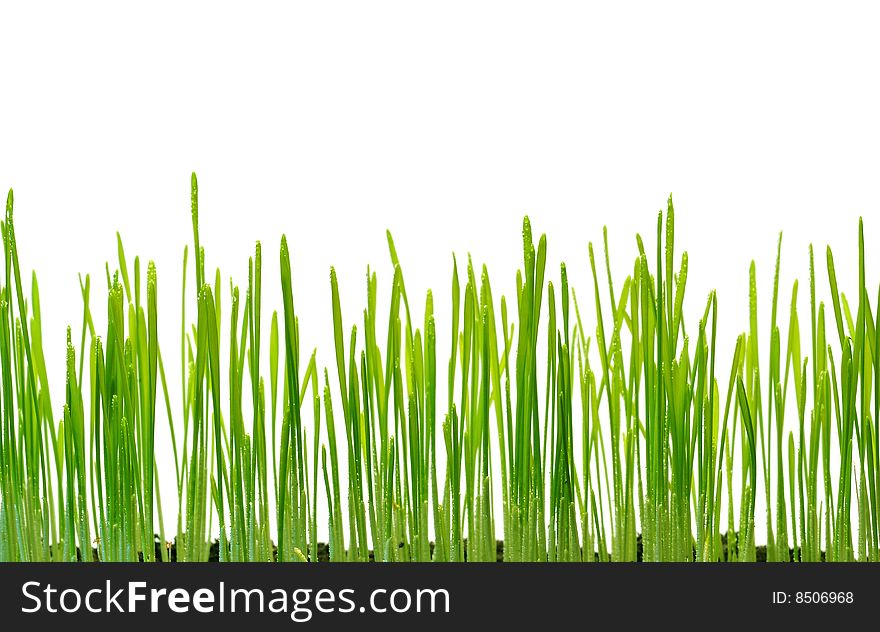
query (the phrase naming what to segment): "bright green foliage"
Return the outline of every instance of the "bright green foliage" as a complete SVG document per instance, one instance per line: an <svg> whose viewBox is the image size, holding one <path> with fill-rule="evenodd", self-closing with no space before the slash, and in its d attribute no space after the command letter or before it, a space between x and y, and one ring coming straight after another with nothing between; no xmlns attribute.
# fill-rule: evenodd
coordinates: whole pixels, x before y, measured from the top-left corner
<svg viewBox="0 0 880 632"><path fill-rule="evenodd" d="M767 561L880 561L880 293L873 312L866 282L864 233L859 223L857 293L847 296L840 290L830 247L826 255L831 311L816 297L821 282L809 248L809 342L802 346L797 281L792 287L787 325L778 308L782 234L778 243L768 330L760 323L756 265L750 266L749 325L735 342L729 370L717 362L719 302L712 290L701 313L684 315L689 256L676 253L673 201L658 215L653 253L638 234L631 271L619 284L611 271L607 230L601 255L588 244L594 323L584 321L566 269L547 270L548 242L523 221L523 266L515 273L516 294L495 300L487 267L452 260L451 314L436 313L430 290L422 301L408 295L401 261L389 232L390 298L382 309L377 273L367 268L365 307L342 305L336 271L329 271L335 366L319 367L317 350L303 356L288 240L280 239L281 305L270 316L267 391L263 360L262 248L257 242L243 291L230 280L226 305L220 269L210 278L199 234L198 183L192 174L192 248L183 250L180 410L173 410L158 335L157 272L153 263L128 265L120 237L117 265L106 269L106 331L97 331L91 310L91 278L80 279L83 302L79 348L69 328L64 397L52 404L45 362L37 280L22 285L10 190L3 224L4 264L0 301L0 560L138 560L171 559L166 539L158 478L175 477L177 500L164 508L176 516L176 559L208 561L215 533L220 561L317 561L320 542L327 542L331 561L495 561L497 540L504 539L504 559L514 561L755 561L756 499L762 493ZM157 469L156 434L166 430L171 438L174 472ZM438 328L451 334L451 347L437 350Z"/></svg>

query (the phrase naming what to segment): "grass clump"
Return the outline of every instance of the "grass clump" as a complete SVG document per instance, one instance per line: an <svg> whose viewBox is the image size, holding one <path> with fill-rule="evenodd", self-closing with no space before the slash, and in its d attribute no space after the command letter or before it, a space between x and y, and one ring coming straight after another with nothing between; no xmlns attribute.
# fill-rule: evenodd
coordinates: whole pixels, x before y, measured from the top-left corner
<svg viewBox="0 0 880 632"><path fill-rule="evenodd" d="M192 248L183 251L180 409L174 411L158 333L157 270L136 258L129 267L120 238L116 268L106 267L106 331L98 332L91 310L93 290L89 275L80 280L83 300L78 349L69 327L63 403L53 405L43 351L38 283L22 284L10 191L2 227L5 273L0 293L0 561L171 560L172 547L153 545L171 536L174 560L208 561L214 549L220 561L317 561L326 541L330 561L495 561L501 538L505 561L756 561L756 519L764 522L767 561L877 561L880 557L880 311L874 316L866 283L864 233L859 222L857 293L851 305L840 290L830 247L825 254L831 313L816 295L820 276L809 248L809 338L802 344L797 281L791 290L788 324L782 327L779 310L780 233L768 330L758 324L757 270L750 265L749 326L735 341L717 341L718 299L711 291L700 314L683 313L689 258L676 252L673 204L658 216L653 255L640 235L625 281L615 289L605 231L601 256L589 243L594 323L585 323L564 263L556 273L547 270L547 240L523 220L523 265L516 273L515 294L495 301L487 267L452 260L451 314L436 314L430 290L421 308L408 296L401 262L389 232L391 280L387 322L382 316L376 271L366 271L366 303L357 319L346 320L335 270L329 271L335 363L325 368L302 347L287 238L280 245L281 303L268 320L268 374L264 362L261 244L248 262L246 288L229 283L227 306L220 271L209 277L199 233L198 185L192 176ZM167 425L175 470L159 471L155 438ZM175 476L176 497L162 505L159 477ZM439 350L438 369L437 327L450 331L451 347ZM732 343L732 362L722 367L717 348ZM163 531L167 512L176 517L174 534ZM765 516L755 516L758 494L762 494ZM223 335L230 357L220 358ZM770 348L762 357L758 335Z"/></svg>

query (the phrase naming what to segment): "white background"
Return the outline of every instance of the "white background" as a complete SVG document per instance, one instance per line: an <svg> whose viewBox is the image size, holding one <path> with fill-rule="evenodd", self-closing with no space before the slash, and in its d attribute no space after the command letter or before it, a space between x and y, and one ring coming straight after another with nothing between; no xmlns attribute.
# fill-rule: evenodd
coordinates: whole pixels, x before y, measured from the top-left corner
<svg viewBox="0 0 880 632"><path fill-rule="evenodd" d="M807 244L816 243L822 296L827 296L823 245L834 246L843 291L854 292L857 217L866 217L870 289L877 287L880 192L880 105L878 16L872 3L738 3L725 10L712 3L567 3L475 2L165 3L28 3L0 8L0 186L15 188L18 246L25 268L39 270L46 350L56 407L62 398L66 324L78 335L81 315L78 273L92 273L95 324L104 331L104 261L116 262L115 230L122 233L129 258L155 259L159 276L162 343L172 389L179 385L180 261L184 245L190 243L189 172L199 173L203 241L209 270L222 266L225 300L230 276L243 287L255 239L264 240L266 325L278 302L278 242L283 231L291 242L295 297L306 351L318 345L320 365L333 367L328 270L334 264L339 275L346 323L361 322L366 264L379 270L381 301L386 301L391 272L383 230L392 229L419 318L425 290L434 289L442 350L446 349L451 252L488 263L496 298L513 293L515 268L521 263L520 223L525 213L549 240L548 274L558 279L558 261L565 260L584 312L592 296L586 247L608 225L617 287L631 270L638 230L652 249L656 214L672 191L678 219L676 245L691 255L687 306L695 323L711 288L719 290L719 351L726 367L738 332L747 329L747 264L758 262L762 347L768 347L769 299L777 231L784 230L780 323L786 325L791 281L801 278L802 334L808 337ZM163 497L173 498L173 469L163 467Z"/></svg>

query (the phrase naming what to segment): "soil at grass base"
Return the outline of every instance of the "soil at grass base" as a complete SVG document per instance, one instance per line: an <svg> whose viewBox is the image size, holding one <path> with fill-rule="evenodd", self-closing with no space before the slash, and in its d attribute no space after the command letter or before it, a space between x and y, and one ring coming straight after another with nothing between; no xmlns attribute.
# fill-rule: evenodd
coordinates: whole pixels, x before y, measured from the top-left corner
<svg viewBox="0 0 880 632"><path fill-rule="evenodd" d="M317 553L319 562L329 562L329 546L324 543L319 543ZM211 545L208 562L219 562L219 542L215 539ZM499 540L496 544L496 562L504 562L504 542ZM756 546L756 562L766 562L766 546ZM173 562L177 560L175 542L168 542L166 546L169 559ZM161 561L162 547L160 539L156 535L155 540L155 557L157 562ZM722 560L727 561L727 535L722 533ZM642 562L642 547L641 536L637 536L637 561ZM795 561L795 553L794 549L789 549L789 557L791 561ZM97 550L93 549L92 553L94 561L99 561ZM467 541L465 538L464 545L465 560L467 558ZM374 561L374 556L371 550L369 556L370 561ZM77 549L77 558L81 559L79 549ZM273 559L277 548L273 546ZM594 557L598 562L598 554L594 553ZM432 542L430 545L432 553L434 546ZM825 557L823 551L822 556L823 562Z"/></svg>

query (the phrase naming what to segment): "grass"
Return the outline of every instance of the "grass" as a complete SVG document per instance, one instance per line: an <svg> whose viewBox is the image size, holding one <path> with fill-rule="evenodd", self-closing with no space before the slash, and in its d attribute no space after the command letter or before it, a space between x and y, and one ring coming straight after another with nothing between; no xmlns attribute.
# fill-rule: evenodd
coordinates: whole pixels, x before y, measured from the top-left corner
<svg viewBox="0 0 880 632"><path fill-rule="evenodd" d="M809 248L809 335L802 342L797 281L792 287L787 327L779 310L780 233L768 328L758 322L757 270L750 265L749 324L736 341L717 341L718 302L711 291L701 314L683 314L689 257L676 252L673 204L658 216L654 254L639 235L631 269L616 293L605 231L601 256L589 243L595 323L585 323L565 268L547 271L547 241L523 221L523 265L516 273L516 295L495 301L487 268L452 261L451 314L435 314L432 293L411 304L392 236L387 241L393 272L384 331L376 273L368 269L361 317L345 320L335 270L330 275L335 366L323 367L301 346L288 241L281 237L281 304L270 319L266 375L261 244L248 262L247 286L224 289L219 271L210 279L199 233L198 185L192 176L192 248L183 251L179 383L166 374L158 333L157 270L127 261L120 238L115 272L106 266L106 334L94 327L91 278L80 279L83 298L79 337L69 328L64 397L52 403L44 355L37 277L23 285L9 191L3 230L5 276L0 293L0 490L0 561L168 560L172 548L153 544L173 540L175 560L208 561L215 533L220 561L315 561L324 541L331 561L494 561L501 538L505 561L755 561L755 519L765 521L767 561L880 561L880 311L874 316L865 277L863 229L858 224L858 278L852 306L839 288L831 249L825 253L830 311L817 295L825 276ZM156 436L168 432L175 470L157 468ZM159 477L174 477L177 497L161 500ZM440 351L438 371L437 327L448 327L453 345ZM718 347L733 351L729 367L720 364ZM180 388L182 409L173 410L171 388ZM176 516L175 533L164 533L165 516ZM221 337L227 336L229 357L221 359ZM759 493L767 515L754 515Z"/></svg>

